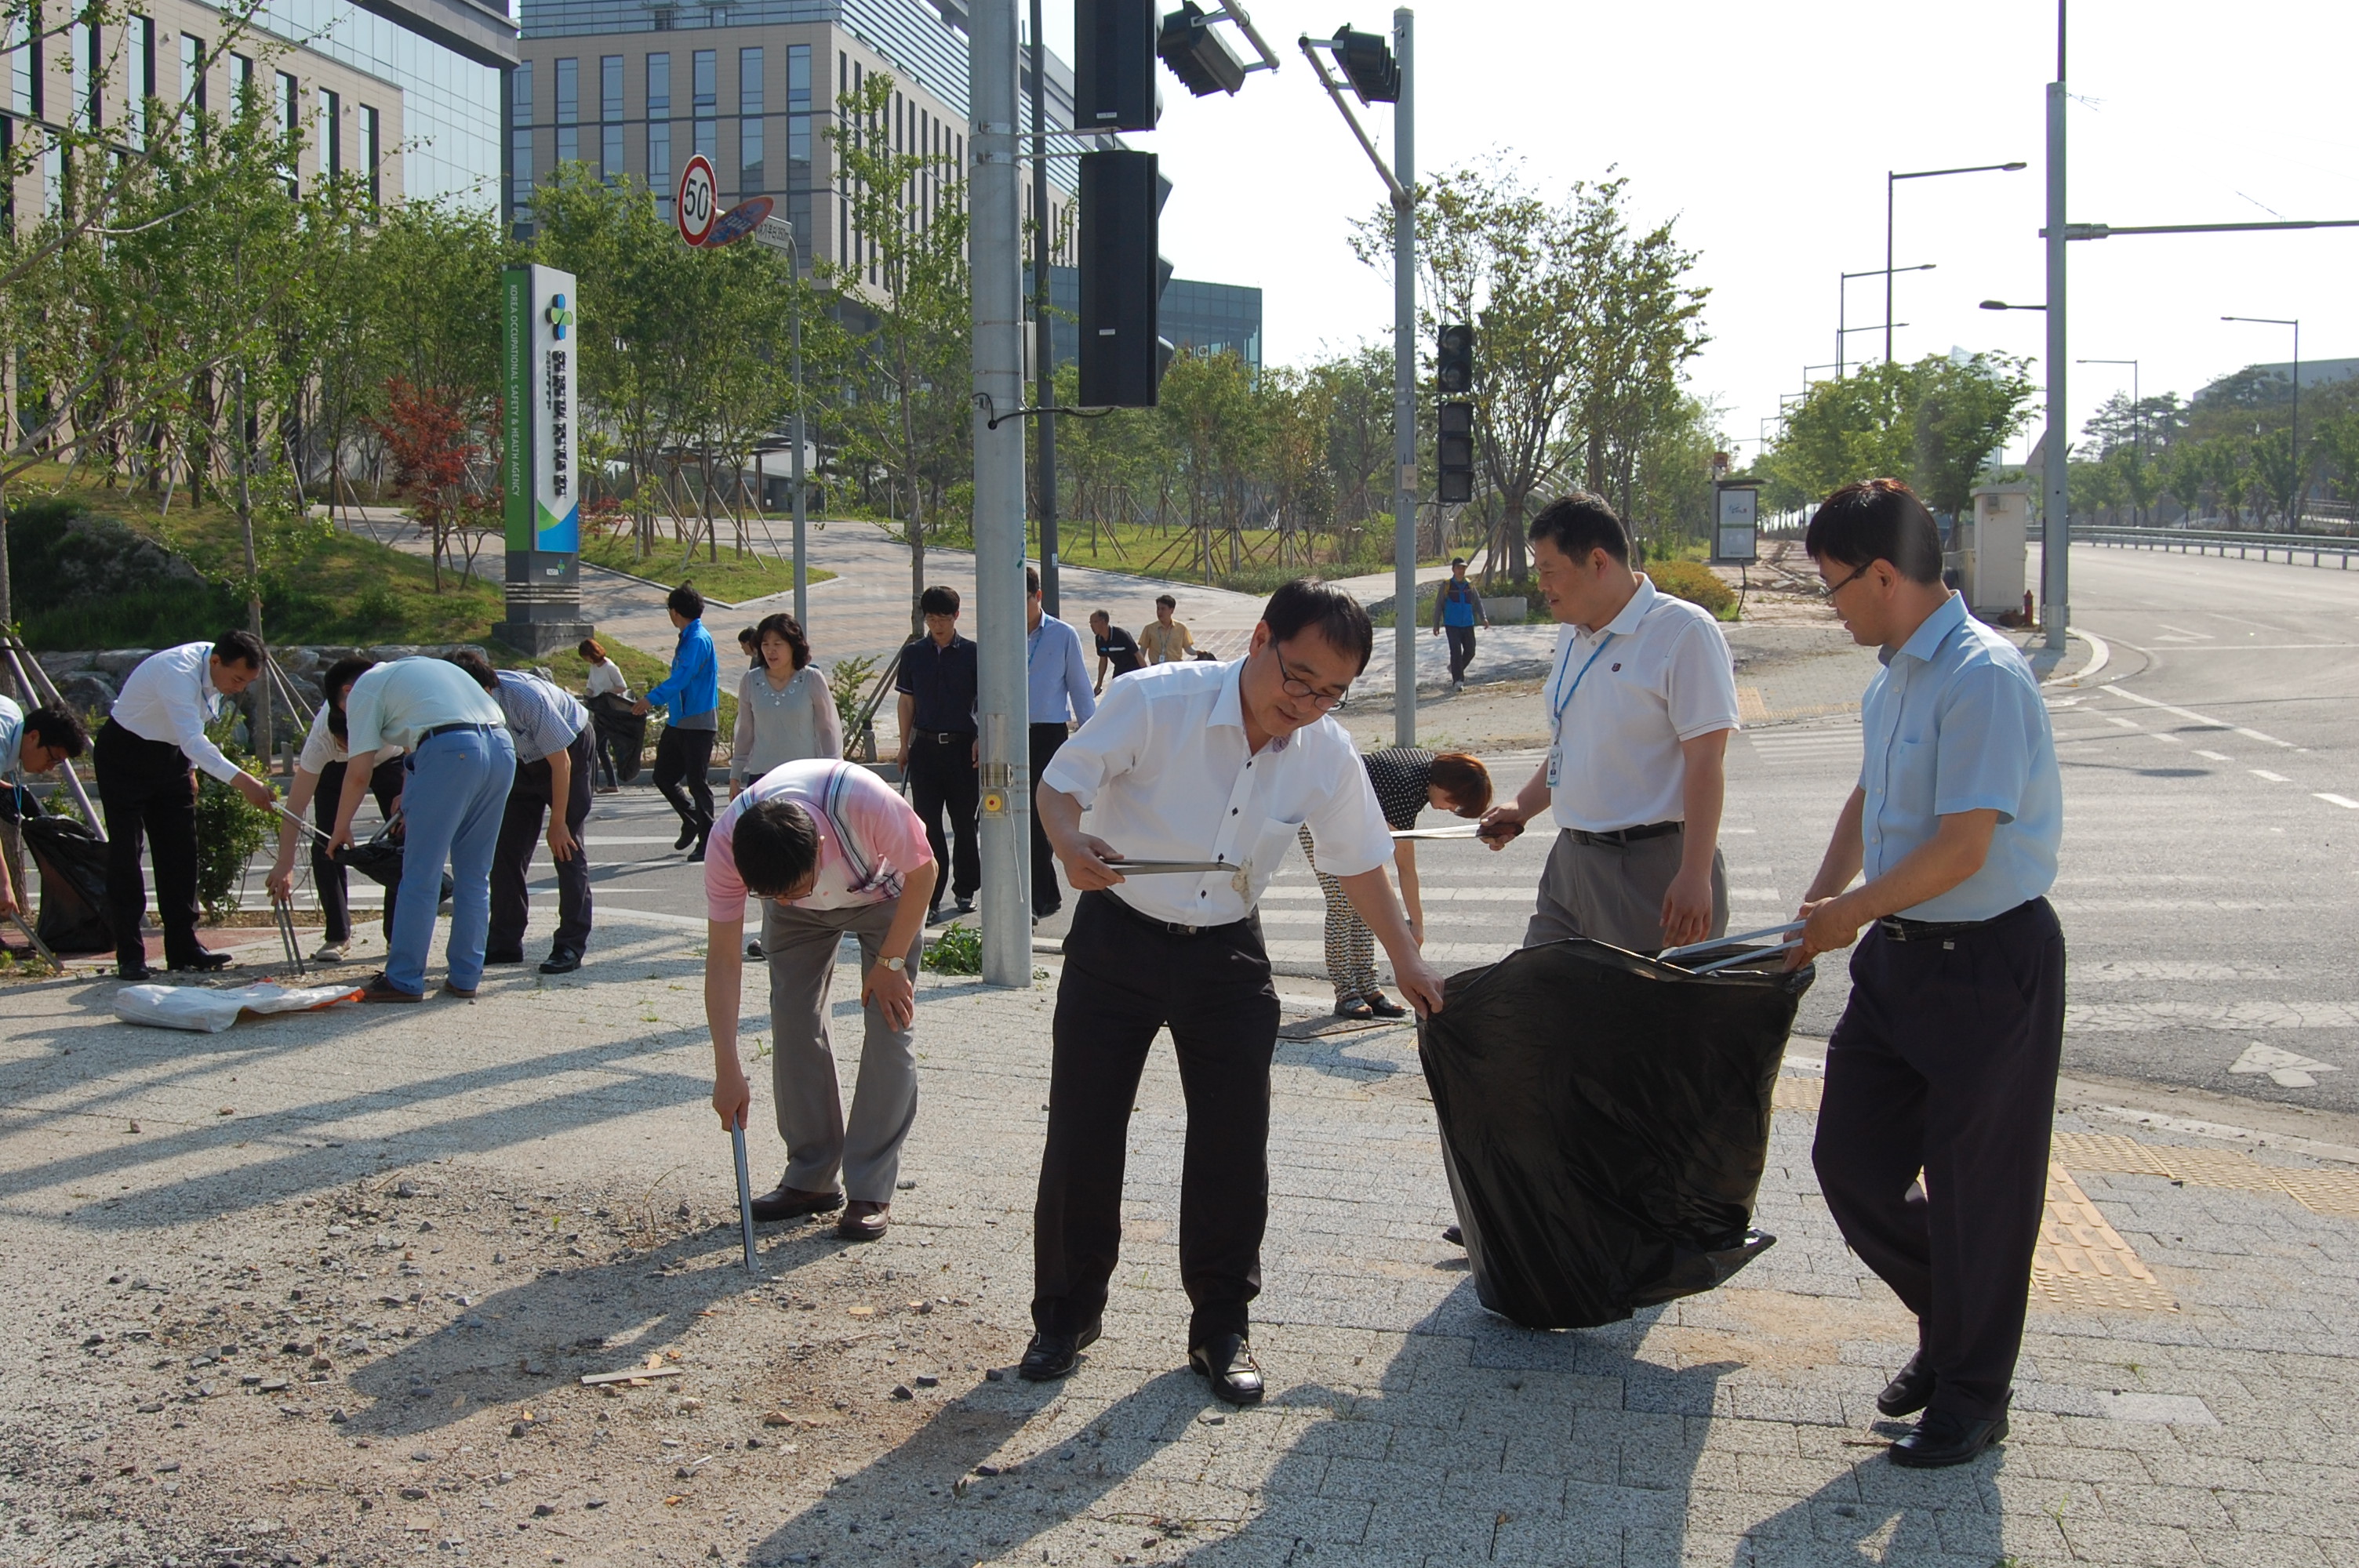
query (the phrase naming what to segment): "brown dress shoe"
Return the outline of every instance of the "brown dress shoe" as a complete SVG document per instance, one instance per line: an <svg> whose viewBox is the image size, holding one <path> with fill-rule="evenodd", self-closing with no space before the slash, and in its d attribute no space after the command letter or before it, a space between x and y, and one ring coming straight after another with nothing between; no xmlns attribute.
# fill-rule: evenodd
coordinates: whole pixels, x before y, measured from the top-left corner
<svg viewBox="0 0 2359 1568"><path fill-rule="evenodd" d="M844 1211L836 1227L836 1234L840 1238L855 1241L871 1241L884 1238L889 1224L890 1204L867 1200L851 1200L846 1204Z"/></svg>
<svg viewBox="0 0 2359 1568"><path fill-rule="evenodd" d="M794 1188L782 1182L777 1187L751 1200L751 1214L756 1222L772 1223L800 1217L833 1211L843 1205L842 1193L833 1189L813 1191Z"/></svg>
<svg viewBox="0 0 2359 1568"><path fill-rule="evenodd" d="M394 984L382 970L372 976L358 998L363 1003L419 1003L424 1000L422 993L414 993L404 989Z"/></svg>

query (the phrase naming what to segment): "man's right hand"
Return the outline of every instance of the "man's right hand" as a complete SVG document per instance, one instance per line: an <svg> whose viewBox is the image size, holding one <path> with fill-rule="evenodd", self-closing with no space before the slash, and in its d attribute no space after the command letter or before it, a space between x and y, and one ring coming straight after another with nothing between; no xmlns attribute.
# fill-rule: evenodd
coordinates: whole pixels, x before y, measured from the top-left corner
<svg viewBox="0 0 2359 1568"><path fill-rule="evenodd" d="M1089 834L1078 834L1071 842L1053 846L1072 886L1078 891L1096 891L1110 888L1125 881L1117 866L1124 857L1105 841Z"/></svg>
<svg viewBox="0 0 2359 1568"><path fill-rule="evenodd" d="M273 866L266 880L266 890L274 903L291 902L291 861L283 858Z"/></svg>
<svg viewBox="0 0 2359 1568"><path fill-rule="evenodd" d="M725 1130L745 1126L750 1110L750 1086L741 1065L734 1064L717 1076L712 1102Z"/></svg>
<svg viewBox="0 0 2359 1568"><path fill-rule="evenodd" d="M5 880L0 880L0 917L15 914L19 909L12 888L5 883Z"/></svg>
<svg viewBox="0 0 2359 1568"><path fill-rule="evenodd" d="M1484 814L1478 825L1477 837L1495 852L1524 832L1527 814L1518 806L1512 803L1495 806Z"/></svg>
<svg viewBox="0 0 2359 1568"><path fill-rule="evenodd" d="M235 787L248 802L260 808L268 809L276 803L276 793L266 782L241 771L233 781Z"/></svg>

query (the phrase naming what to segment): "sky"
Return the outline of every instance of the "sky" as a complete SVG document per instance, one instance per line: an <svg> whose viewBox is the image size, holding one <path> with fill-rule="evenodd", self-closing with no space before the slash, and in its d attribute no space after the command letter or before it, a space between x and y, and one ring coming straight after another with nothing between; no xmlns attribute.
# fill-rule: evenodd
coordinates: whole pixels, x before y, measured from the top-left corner
<svg viewBox="0 0 2359 1568"><path fill-rule="evenodd" d="M1690 367L1691 389L1723 409L1723 431L1749 460L1767 417L1836 357L1839 275L1883 266L1886 173L2023 160L2028 169L1898 182L1894 264L1936 267L1896 277L1896 359L1966 348L2043 358L2046 329L2038 312L1983 312L1978 301L2043 302L2046 83L2055 76L2054 0L1686 0L1678 5L1568 5L1561 0L1450 0L1416 16L1415 153L1429 173L1501 155L1549 198L1618 171L1636 219L1669 220L1698 261L1712 341ZM2359 218L2359 5L2350 0L2074 0L2068 36L2070 220L2132 224ZM1249 75L1239 94L1195 100L1165 70L1161 124L1127 141L1158 155L1175 189L1162 217L1162 248L1180 276L1262 287L1266 363L1298 363L1391 332L1390 281L1351 255L1347 227L1383 200L1383 189L1295 46L1300 34L1389 30L1390 12L1342 0L1250 0L1247 9L1282 69ZM2359 357L2359 229L2195 236L2126 236L2071 246L2069 343L2075 358L2136 360L2140 392L2182 394L2245 364L2291 359L2291 329L2223 323L2223 314L2299 319L2304 360ZM2132 381L2130 365L2068 366L2071 428ZM1849 284L1848 324L1883 322L1881 277ZM1071 59L1072 0L1045 0L1047 41ZM1846 358L1881 357L1881 332L1857 332ZM1390 158L1391 110L1361 111Z"/></svg>

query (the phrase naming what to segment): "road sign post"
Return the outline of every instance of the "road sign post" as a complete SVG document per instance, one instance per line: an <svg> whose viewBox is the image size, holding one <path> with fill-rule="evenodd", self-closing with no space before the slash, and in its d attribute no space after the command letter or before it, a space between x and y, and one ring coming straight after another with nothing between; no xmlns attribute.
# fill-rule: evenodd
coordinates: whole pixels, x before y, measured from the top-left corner
<svg viewBox="0 0 2359 1568"><path fill-rule="evenodd" d="M1746 482L1716 481L1715 523L1712 565L1748 565L1757 561L1758 486Z"/></svg>
<svg viewBox="0 0 2359 1568"><path fill-rule="evenodd" d="M678 227L683 240L693 248L705 245L719 217L718 181L712 163L701 154L692 155L681 171L676 192L675 210Z"/></svg>

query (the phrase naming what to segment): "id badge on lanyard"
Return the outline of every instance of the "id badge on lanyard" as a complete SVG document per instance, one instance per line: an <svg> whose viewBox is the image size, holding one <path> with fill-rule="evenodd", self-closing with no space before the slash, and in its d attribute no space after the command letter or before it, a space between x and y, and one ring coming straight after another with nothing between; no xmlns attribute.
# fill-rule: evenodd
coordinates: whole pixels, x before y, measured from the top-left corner
<svg viewBox="0 0 2359 1568"><path fill-rule="evenodd" d="M1552 744L1548 757L1545 778L1546 783L1552 791L1559 784L1561 773L1563 744L1561 735L1561 720L1582 682L1616 633L1608 632L1602 639L1552 708L1551 716ZM1571 650L1569 646L1565 664L1569 664ZM1559 676L1561 681L1563 665L1560 665Z"/></svg>

